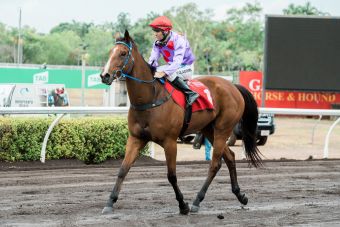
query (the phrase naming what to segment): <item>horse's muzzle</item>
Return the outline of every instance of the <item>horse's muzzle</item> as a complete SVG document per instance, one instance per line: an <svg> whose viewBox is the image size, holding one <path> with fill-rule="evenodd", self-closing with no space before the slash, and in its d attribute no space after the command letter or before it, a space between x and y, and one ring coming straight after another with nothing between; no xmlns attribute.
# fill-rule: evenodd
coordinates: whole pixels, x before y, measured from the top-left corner
<svg viewBox="0 0 340 227"><path fill-rule="evenodd" d="M109 73L104 74L106 75L100 74L100 75L102 82L103 83L109 85L111 85L113 81L113 77L111 77Z"/></svg>

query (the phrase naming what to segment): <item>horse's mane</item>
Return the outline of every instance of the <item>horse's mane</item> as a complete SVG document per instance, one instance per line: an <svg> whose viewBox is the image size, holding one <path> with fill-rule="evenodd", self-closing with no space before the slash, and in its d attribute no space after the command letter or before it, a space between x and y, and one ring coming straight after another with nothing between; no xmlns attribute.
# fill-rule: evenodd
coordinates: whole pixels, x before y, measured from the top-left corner
<svg viewBox="0 0 340 227"><path fill-rule="evenodd" d="M144 60L149 67L152 73L152 75L154 75L156 71L157 68L153 66ZM143 57L143 59L144 59L144 58Z"/></svg>
<svg viewBox="0 0 340 227"><path fill-rule="evenodd" d="M142 55L141 55L145 63L147 64L151 71L152 75L154 75L156 71L156 67L153 66L146 61ZM116 42L120 41L122 42L126 42L125 38L123 37L117 37L116 40ZM137 47L137 46L132 38L130 36L130 40L133 45Z"/></svg>

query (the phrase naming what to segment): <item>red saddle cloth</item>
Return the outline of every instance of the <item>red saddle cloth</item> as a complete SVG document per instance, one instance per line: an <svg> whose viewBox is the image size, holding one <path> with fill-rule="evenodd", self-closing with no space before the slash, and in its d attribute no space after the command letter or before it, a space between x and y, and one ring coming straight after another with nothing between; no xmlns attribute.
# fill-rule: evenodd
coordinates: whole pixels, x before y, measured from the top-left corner
<svg viewBox="0 0 340 227"><path fill-rule="evenodd" d="M190 88L191 89L199 94L199 98L192 104L192 112L200 111L202 110L209 109L213 110L214 108L210 92L209 90L204 84L197 80L190 80L187 82ZM170 94L172 91L172 97L175 102L185 110L185 106L186 102L185 95L180 91L176 89L174 89L172 85L167 81L165 83L165 87Z"/></svg>

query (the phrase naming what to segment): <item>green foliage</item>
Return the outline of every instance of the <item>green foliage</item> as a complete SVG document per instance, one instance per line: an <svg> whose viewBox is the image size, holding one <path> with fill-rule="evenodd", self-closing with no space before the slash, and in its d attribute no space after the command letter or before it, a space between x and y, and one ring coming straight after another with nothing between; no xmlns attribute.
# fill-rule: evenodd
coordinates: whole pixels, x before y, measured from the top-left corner
<svg viewBox="0 0 340 227"><path fill-rule="evenodd" d="M173 21L174 30L183 33L189 39L191 47L194 53L198 53L198 46L201 40L198 38L207 33L207 30L211 22L210 18L212 17L212 12L208 10L206 11L200 11L195 3L189 3L179 7L173 7L169 10L164 13L166 15Z"/></svg>
<svg viewBox="0 0 340 227"><path fill-rule="evenodd" d="M43 140L44 134L48 128L48 124L51 120L47 119L44 121L40 121L36 119L32 119L10 118L0 118L0 160L16 161L17 160L38 160L40 155L41 143Z"/></svg>
<svg viewBox="0 0 340 227"><path fill-rule="evenodd" d="M249 70L261 70L262 66L264 34L264 26L262 18L262 7L257 1L253 3L246 3L242 7L229 9L225 15L225 21L212 21L214 14L211 10L200 10L195 3L190 3L177 7L173 7L162 13L170 18L174 25L174 30L183 33L189 40L193 51L196 57L195 68L195 74L223 74L228 71ZM148 60L154 40L153 33L148 25L158 14L153 12L131 24L130 14L121 12L114 22L107 22L101 25L74 21L60 24L53 28L49 34L38 34L34 29L27 27L22 28L23 50L23 63L47 64L80 65L82 50L81 45L86 45L89 57L87 64L94 66L103 66L107 60L109 50L113 45L113 36L122 35L127 28L144 58ZM0 62L14 62L16 58L18 37L18 30L14 28L9 28L0 23ZM330 15L319 10L308 2L304 5L297 5L291 4L283 10L283 14L308 15Z"/></svg>
<svg viewBox="0 0 340 227"><path fill-rule="evenodd" d="M42 64L46 62L47 61L46 56L46 51L43 46L42 43L45 37L45 36L37 34L34 30L28 27L27 27L23 29L22 39L24 40L23 45L23 54L24 52L23 59L23 63L29 63L33 62L37 64Z"/></svg>
<svg viewBox="0 0 340 227"><path fill-rule="evenodd" d="M102 29L98 27L93 27L91 28L90 28L88 33L86 34L84 38L84 42L88 45L87 51L89 55L88 64L95 66L103 66L107 60L109 55L109 51L113 46L113 39L112 34L110 31Z"/></svg>
<svg viewBox="0 0 340 227"><path fill-rule="evenodd" d="M92 23L86 23L78 22L73 20L72 23L61 23L55 27L51 29L51 34L57 33L61 33L69 31L72 31L76 33L78 37L82 38L81 39L85 37L85 35L89 32L90 28L94 26L94 24Z"/></svg>
<svg viewBox="0 0 340 227"><path fill-rule="evenodd" d="M91 118L63 119L53 130L48 141L46 151L46 159L76 158L87 163L99 163L111 158L117 159L123 157L125 152L125 147L128 135L127 123L126 119L110 117L111 118ZM31 160L39 160L42 143L46 132L53 119L47 118L0 118L0 160L8 161ZM148 148L145 148L140 154L146 154Z"/></svg>
<svg viewBox="0 0 340 227"><path fill-rule="evenodd" d="M75 32L71 31L64 31L60 33L52 33L51 35L44 37L42 44L45 52L46 50L46 63L50 64L69 65L71 64L76 65L78 59L80 55L80 46L79 46L82 42L79 36Z"/></svg>
<svg viewBox="0 0 340 227"><path fill-rule="evenodd" d="M132 28L130 20L129 15L128 13L120 13L117 17L117 21L114 26L115 33L116 32L120 32L118 33L124 34L125 30L130 30L131 26Z"/></svg>
<svg viewBox="0 0 340 227"><path fill-rule="evenodd" d="M316 7L312 6L310 2L306 2L305 5L297 5L291 4L287 7L289 8L284 9L283 12L286 15L312 15L325 16L329 16L330 14L326 12L319 11Z"/></svg>
<svg viewBox="0 0 340 227"><path fill-rule="evenodd" d="M13 62L14 60L13 50L15 45L17 41L17 39L11 35L9 30L8 30L4 24L0 23L0 62Z"/></svg>

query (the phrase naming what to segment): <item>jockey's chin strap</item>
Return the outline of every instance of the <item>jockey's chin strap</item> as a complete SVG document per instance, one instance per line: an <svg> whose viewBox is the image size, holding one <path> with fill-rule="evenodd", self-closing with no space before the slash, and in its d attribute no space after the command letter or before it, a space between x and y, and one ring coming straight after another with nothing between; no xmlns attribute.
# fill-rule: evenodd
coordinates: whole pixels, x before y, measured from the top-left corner
<svg viewBox="0 0 340 227"><path fill-rule="evenodd" d="M153 84L157 79L158 78L154 78L151 80L143 80L135 77L123 72L123 71L128 64L129 62L130 57L131 57L132 63L129 70L128 69L128 73L131 73L134 65L134 59L132 55L132 49L133 47L131 41L129 44L125 42L121 41L118 41L114 44L118 45L119 44L125 45L129 50L127 57L125 58L123 66L118 70L113 70L113 75L116 75L117 80L118 79L122 78L121 77L130 79L135 81L141 83ZM145 104L141 104L135 105L131 103L131 108L132 108L136 110L141 111L156 107L161 105L167 101L169 100L172 95L173 91L166 96L166 97L161 99L155 100L151 103ZM164 84L164 80L163 79L159 79L159 81L163 84ZM117 73L120 72L120 76L118 78Z"/></svg>

